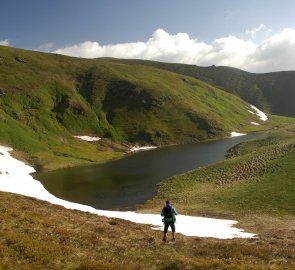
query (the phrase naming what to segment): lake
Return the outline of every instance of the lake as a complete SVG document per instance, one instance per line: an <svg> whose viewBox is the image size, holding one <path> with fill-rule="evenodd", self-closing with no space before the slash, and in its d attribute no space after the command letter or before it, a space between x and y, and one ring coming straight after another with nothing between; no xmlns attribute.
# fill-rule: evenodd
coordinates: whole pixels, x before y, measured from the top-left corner
<svg viewBox="0 0 295 270"><path fill-rule="evenodd" d="M226 151L233 146L241 142L263 137L266 135L258 132L244 136L229 138L212 142L205 142L196 144L192 144L163 147L152 150L140 152L128 155L124 158L103 164L81 167L69 168L50 172L35 174L34 178L39 180L49 192L59 198L69 201L88 205L98 209L106 209L131 207L136 204L140 204L156 195L156 184L169 177L186 172L193 169L211 164L225 159Z"/></svg>

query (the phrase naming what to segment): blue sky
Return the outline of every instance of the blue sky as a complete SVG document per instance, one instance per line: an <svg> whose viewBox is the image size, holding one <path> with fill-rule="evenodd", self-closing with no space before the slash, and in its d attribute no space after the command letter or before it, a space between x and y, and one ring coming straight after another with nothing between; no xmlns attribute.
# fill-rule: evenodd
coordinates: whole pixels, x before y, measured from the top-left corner
<svg viewBox="0 0 295 270"><path fill-rule="evenodd" d="M53 52L84 57L114 56L124 58L140 58L171 62L180 62L201 65L229 65L255 72L295 69L291 62L295 62L295 55L283 55L278 59L274 60L275 54L283 50L289 54L292 50L295 32L295 0L246 0L147 0L56 0L0 0L1 5L0 28L0 44L21 48ZM276 60L277 64L268 62ZM190 56L190 50L195 51Z"/></svg>

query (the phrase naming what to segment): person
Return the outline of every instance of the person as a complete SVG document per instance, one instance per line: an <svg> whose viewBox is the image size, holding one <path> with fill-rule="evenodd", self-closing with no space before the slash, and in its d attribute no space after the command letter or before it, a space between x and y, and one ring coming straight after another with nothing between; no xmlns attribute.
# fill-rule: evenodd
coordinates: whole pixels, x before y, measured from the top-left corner
<svg viewBox="0 0 295 270"><path fill-rule="evenodd" d="M169 200L167 200L165 205L162 210L161 215L163 217L162 221L164 222L164 230L163 241L166 241L166 236L169 226L171 227L172 235L172 241L176 240L175 239L175 225L177 212L175 208L170 204Z"/></svg>

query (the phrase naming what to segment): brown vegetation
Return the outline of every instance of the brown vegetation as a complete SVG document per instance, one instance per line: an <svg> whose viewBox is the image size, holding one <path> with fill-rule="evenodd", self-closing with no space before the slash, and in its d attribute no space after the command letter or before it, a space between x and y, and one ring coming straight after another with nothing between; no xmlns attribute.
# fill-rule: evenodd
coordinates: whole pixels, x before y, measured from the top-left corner
<svg viewBox="0 0 295 270"><path fill-rule="evenodd" d="M0 241L0 269L7 269L295 269L294 220L285 221L278 218L271 219L266 216L244 218L244 226L259 233L259 237L254 239L244 239L222 240L206 238L186 237L178 234L176 242L163 243L161 239L162 233L151 229L146 225L140 225L117 219L110 219L79 211L67 210L62 207L22 196L6 193L0 193L0 216L1 220Z"/></svg>

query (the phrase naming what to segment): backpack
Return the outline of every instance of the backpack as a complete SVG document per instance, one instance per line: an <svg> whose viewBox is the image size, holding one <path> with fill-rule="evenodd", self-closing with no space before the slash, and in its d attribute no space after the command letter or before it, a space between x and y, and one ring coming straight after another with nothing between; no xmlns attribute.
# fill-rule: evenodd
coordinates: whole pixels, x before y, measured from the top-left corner
<svg viewBox="0 0 295 270"><path fill-rule="evenodd" d="M164 210L164 222L175 222L176 218L175 220L175 216L173 212L172 206L165 206L163 210Z"/></svg>

